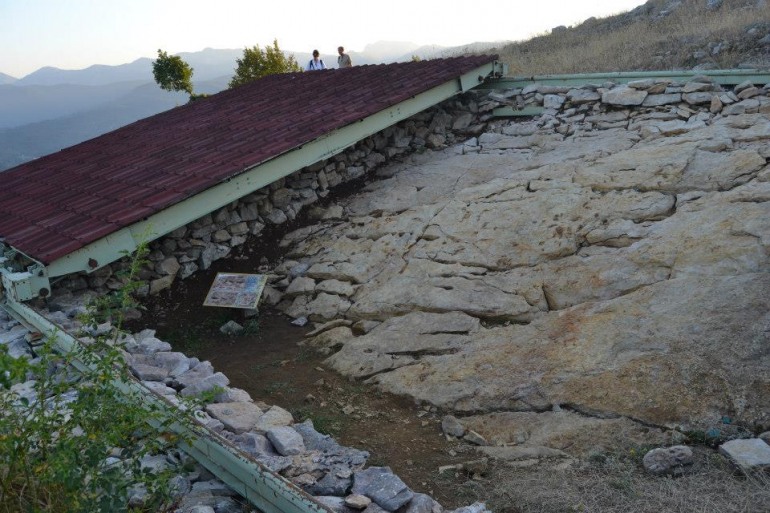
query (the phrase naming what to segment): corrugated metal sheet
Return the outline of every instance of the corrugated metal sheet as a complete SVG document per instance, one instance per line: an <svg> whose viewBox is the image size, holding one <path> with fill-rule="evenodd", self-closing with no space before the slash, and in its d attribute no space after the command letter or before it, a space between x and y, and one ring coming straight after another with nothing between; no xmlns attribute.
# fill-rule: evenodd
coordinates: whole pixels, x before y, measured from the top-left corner
<svg viewBox="0 0 770 513"><path fill-rule="evenodd" d="M49 263L94 241L211 187L250 168L315 139L322 135L365 118L493 61L496 56L470 56L399 64L360 66L338 70L273 75L243 86L208 97L136 122L88 141L0 173L0 234L8 243L43 263Z"/></svg>

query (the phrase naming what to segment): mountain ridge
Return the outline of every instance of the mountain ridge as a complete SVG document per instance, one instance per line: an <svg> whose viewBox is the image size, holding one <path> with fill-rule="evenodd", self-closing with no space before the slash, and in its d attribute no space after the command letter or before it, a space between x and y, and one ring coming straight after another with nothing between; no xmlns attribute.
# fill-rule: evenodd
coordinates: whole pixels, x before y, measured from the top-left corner
<svg viewBox="0 0 770 513"><path fill-rule="evenodd" d="M349 52L355 65L411 60L415 56L422 59L483 52L499 54L501 61L509 65L510 74L576 73L664 69L702 70L748 66L770 68L770 3L765 0L649 0L644 4L627 12L604 18L590 18L571 27L555 27L550 32L522 42L475 43L447 48L434 45L418 46L412 43L379 41L366 46L362 52ZM110 102L131 104L131 100L107 99L93 95L82 102L80 111L46 108L41 112L15 116L21 106L2 102L4 93L0 93L0 120L5 120L6 129L0 132L0 171L42 155L51 148L40 139L35 150L36 134L49 132L44 120L64 119L55 123L59 130L71 133L81 133L80 121L92 129L88 134L92 138L99 134L94 127L111 124L94 121L100 108L106 117L111 110ZM210 94L219 91L210 84L219 84L225 88L244 49L223 49L205 48L198 52L183 52L178 54L194 68L193 82L197 92ZM130 70L139 71L138 80L164 94L153 83L150 58L141 58L113 69L103 65L58 73L50 68L34 77L23 77L1 87L25 87L25 81L44 80L52 81L57 76L94 83L99 73L125 77ZM298 62L303 68L310 56L309 48L307 52L292 52ZM11 140L24 142L24 146L32 150L23 154L12 147ZM332 67L336 67L336 54L321 53L322 58ZM55 97L59 95L55 85L48 92ZM390 44L392 54L384 52Z"/></svg>
<svg viewBox="0 0 770 513"><path fill-rule="evenodd" d="M151 74L153 58L141 57L130 62L114 65L96 64L80 69L64 69L53 66L45 66L18 79L0 72L0 84L5 76L17 85L57 85L61 84L100 85L131 80L147 79L152 80ZM243 56L243 48L233 49L219 49L207 47L199 51L175 53L194 69L194 80L207 81L226 74L233 74L237 64L235 60ZM409 59L417 51L420 57L423 50L436 52L447 48L434 45L421 46L411 42L393 41L379 41L366 45L362 52L349 52L357 64L369 64ZM300 64L311 58L312 49L305 51L284 51L285 54L294 56ZM336 53L322 54L322 58L329 60L336 59Z"/></svg>
<svg viewBox="0 0 770 513"><path fill-rule="evenodd" d="M44 67L19 79L9 76L9 83L4 83L0 74L0 171L93 137L126 124L167 109L186 101L186 96L173 95L157 87L152 76L152 59L140 58L131 62L117 65L94 65L78 70L64 70L50 66ZM193 81L196 93L213 94L225 89L235 71L236 59L243 57L243 49L217 49L209 47L197 52L181 52L177 54L194 68ZM362 52L349 52L356 65L410 60L416 55L422 58L433 58L453 49L430 45L421 47L413 43L380 41L367 46ZM311 57L310 51L292 53L302 67ZM331 67L336 67L336 54L321 54ZM147 102L144 106L140 99Z"/></svg>

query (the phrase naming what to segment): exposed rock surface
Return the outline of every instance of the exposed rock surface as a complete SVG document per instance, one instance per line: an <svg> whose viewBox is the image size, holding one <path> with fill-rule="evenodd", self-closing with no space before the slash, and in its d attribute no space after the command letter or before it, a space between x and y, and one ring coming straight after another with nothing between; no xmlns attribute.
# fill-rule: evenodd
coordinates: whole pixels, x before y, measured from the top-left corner
<svg viewBox="0 0 770 513"><path fill-rule="evenodd" d="M317 345L335 351L326 362L341 373L376 383L383 389L465 415L474 412L519 412L521 418L493 429L477 419L466 426L484 439L586 451L592 443L579 433L589 426L601 433L628 433L641 442L663 443L667 429L708 429L726 414L747 426L770 423L770 365L767 360L770 295L770 232L767 221L770 210L770 151L770 101L764 96L742 101L711 83L666 84L638 82L600 100L572 90L561 94L564 102L534 121L505 123L477 137L477 152L468 154L466 145L415 157L343 204L346 221L318 225L308 237L286 236L290 259L305 265L307 278L348 282L356 292L339 297L338 319L381 322L369 330L331 338L320 333ZM712 112L710 100L701 111L694 102L638 106L651 98L685 91L723 98L735 109ZM312 319L330 319L329 292L313 292L284 303L289 314L298 309ZM533 441L517 441L517 432L528 430ZM564 405L569 411L543 414Z"/></svg>
<svg viewBox="0 0 770 513"><path fill-rule="evenodd" d="M475 124L464 114L433 113L406 129L396 126L385 136L374 136L342 158L300 172L169 235L153 250L146 292L157 291L224 256L268 223L286 222L317 195L376 166L411 147L442 147L456 141L448 127L466 131L467 140L440 152L422 154L375 171L383 179L317 217L323 222L288 235L281 245L289 248L288 259L272 284L273 302L296 318L323 322L312 345L330 353L327 365L351 376L455 413L447 432L479 446L484 455L511 460L567 459L599 444L665 442L671 429L707 429L726 415L744 425L768 426L770 406L768 247L770 103L765 89L748 84L729 92L696 80L684 85L655 81L572 89L529 87L474 107L480 114L500 103L548 105L537 120ZM216 400L198 420L300 486L342 508L352 487L375 501L369 508L416 508L425 502L388 471L362 470L368 454L343 447L276 408L264 413L208 363L181 356L148 331L125 340L133 371L169 400L215 390ZM17 358L35 353L16 323L1 319L0 339ZM70 278L70 288L115 289L109 271ZM216 485L194 483L189 496L206 495L197 504L206 507ZM375 473L383 477L368 492L355 488L354 480ZM79 307L71 305L61 322L68 323ZM482 504L461 510L483 511Z"/></svg>

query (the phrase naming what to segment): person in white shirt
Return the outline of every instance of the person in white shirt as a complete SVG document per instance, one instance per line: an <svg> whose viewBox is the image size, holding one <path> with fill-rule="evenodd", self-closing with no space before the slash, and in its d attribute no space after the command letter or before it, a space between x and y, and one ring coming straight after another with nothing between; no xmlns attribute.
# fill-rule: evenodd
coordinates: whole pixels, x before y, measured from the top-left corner
<svg viewBox="0 0 770 513"><path fill-rule="evenodd" d="M306 67L306 71L319 70L326 69L325 65L322 59L319 58L319 54L318 50L313 50L313 57L308 63Z"/></svg>
<svg viewBox="0 0 770 513"><path fill-rule="evenodd" d="M338 49L339 56L338 59L338 68L352 67L352 64L350 56L344 52L344 47L340 46Z"/></svg>

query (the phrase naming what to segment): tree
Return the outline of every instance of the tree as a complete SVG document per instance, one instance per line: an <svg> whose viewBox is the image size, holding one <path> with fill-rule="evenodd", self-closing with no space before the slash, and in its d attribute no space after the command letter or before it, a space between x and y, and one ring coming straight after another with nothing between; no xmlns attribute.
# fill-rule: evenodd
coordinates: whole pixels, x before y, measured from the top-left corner
<svg viewBox="0 0 770 513"><path fill-rule="evenodd" d="M158 58L153 63L153 73L156 83L163 89L169 91L184 91L194 98L192 81L193 69L180 56L169 56L166 52L158 49Z"/></svg>
<svg viewBox="0 0 770 513"><path fill-rule="evenodd" d="M302 71L300 67L293 55L286 56L279 48L277 39L275 39L272 46L267 46L263 52L257 44L252 48L244 48L243 59L237 59L237 65L236 72L229 84L229 88L233 88L255 80L262 77L273 74L295 72Z"/></svg>

